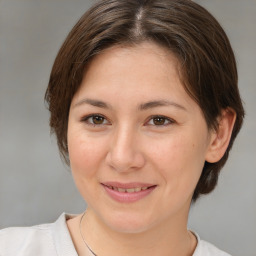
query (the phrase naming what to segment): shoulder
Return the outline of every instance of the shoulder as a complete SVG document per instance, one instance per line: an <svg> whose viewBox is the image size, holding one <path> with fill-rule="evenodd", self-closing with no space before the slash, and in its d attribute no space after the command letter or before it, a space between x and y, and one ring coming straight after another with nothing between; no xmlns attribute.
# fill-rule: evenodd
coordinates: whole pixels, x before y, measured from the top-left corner
<svg viewBox="0 0 256 256"><path fill-rule="evenodd" d="M36 256L48 255L55 256L60 255L64 255L77 256L76 252L73 245L68 229L66 225L66 219L72 216L62 214L56 222L48 224L43 224L30 227L17 227L7 228L0 231L0 255L11 256L31 256L38 255Z"/></svg>
<svg viewBox="0 0 256 256"><path fill-rule="evenodd" d="M194 256L231 256L231 255L221 250L212 244L206 241L200 239L200 237L196 234L195 234L197 238L198 242L196 249L193 255Z"/></svg>
<svg viewBox="0 0 256 256"><path fill-rule="evenodd" d="M33 253L44 251L47 247L47 252L53 250L54 246L52 237L51 232L51 228L52 224L45 224L36 226L28 227L19 227L7 228L0 231L0 255L15 255L18 251L20 255L29 255ZM40 255L42 254L37 254Z"/></svg>

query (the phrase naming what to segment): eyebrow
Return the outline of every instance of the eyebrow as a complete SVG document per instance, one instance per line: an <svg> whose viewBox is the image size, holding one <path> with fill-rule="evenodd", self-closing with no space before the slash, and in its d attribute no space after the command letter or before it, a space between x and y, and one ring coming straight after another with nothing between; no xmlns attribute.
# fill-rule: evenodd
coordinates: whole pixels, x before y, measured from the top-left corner
<svg viewBox="0 0 256 256"><path fill-rule="evenodd" d="M155 100L157 101L152 101L141 104L139 107L140 110L147 110L153 108L165 106L172 106L180 109L183 110L187 111L187 109L183 106L179 104L172 101L162 100Z"/></svg>
<svg viewBox="0 0 256 256"><path fill-rule="evenodd" d="M183 106L179 104L172 101L164 100L157 100L153 101L150 101L139 105L138 109L142 111L158 107L167 106L172 106L177 108L183 110L187 111L187 109ZM110 105L107 103L99 100L91 99L86 98L78 102L74 105L74 107L79 106L84 104L88 104L97 107L107 109L112 109L111 105Z"/></svg>
<svg viewBox="0 0 256 256"><path fill-rule="evenodd" d="M111 109L111 106L108 104L102 101L93 99L84 99L80 101L75 104L74 107L79 106L84 104L88 104L96 107L102 108Z"/></svg>

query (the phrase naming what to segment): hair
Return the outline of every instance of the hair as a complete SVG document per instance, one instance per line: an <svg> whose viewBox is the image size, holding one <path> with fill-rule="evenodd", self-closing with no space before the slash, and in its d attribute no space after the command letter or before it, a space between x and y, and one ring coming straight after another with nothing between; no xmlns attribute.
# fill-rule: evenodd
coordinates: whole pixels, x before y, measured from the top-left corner
<svg viewBox="0 0 256 256"><path fill-rule="evenodd" d="M153 42L167 49L178 58L181 68L181 79L185 89L195 102L200 106L209 129L218 129L218 118L224 109L233 109L236 113L236 119L229 145L223 157L216 163L205 162L202 173L194 192L193 197L193 202L202 194L206 194L212 191L216 186L219 173L226 161L233 143L242 125L244 115L244 111L238 88L238 78L235 57L229 41L223 29L213 16L204 8L190 0L104 0L98 2L83 15L68 35L57 55L51 73L45 97L50 113L50 123L51 131L56 134L59 150L66 163L69 164L67 137L68 118L70 105L73 97L79 88L87 67L94 56L100 54L103 50L115 45L133 46L146 41Z"/></svg>

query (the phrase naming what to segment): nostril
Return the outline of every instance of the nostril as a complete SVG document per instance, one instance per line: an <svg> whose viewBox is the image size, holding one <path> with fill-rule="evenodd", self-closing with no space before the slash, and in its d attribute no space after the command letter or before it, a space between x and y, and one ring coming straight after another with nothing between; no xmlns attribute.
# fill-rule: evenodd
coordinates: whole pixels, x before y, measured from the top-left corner
<svg viewBox="0 0 256 256"><path fill-rule="evenodd" d="M115 152L111 151L107 154L106 159L106 161L109 166L113 169L117 171L122 172L133 171L139 169L143 166L144 166L145 162L144 158L142 153L134 151L135 152Z"/></svg>

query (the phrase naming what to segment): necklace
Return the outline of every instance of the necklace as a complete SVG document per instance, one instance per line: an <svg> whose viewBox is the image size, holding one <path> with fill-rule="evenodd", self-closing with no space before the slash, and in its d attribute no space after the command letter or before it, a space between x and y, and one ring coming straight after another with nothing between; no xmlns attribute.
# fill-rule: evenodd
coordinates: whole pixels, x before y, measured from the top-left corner
<svg viewBox="0 0 256 256"><path fill-rule="evenodd" d="M85 240L83 236L81 227L82 221L85 215L85 212L84 212L80 220L79 227L81 237L84 243L90 252L95 256L97 256L97 254L93 252L93 251L88 245Z"/></svg>

